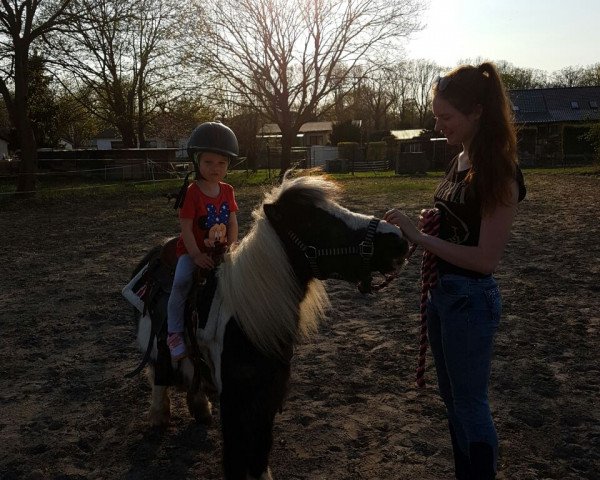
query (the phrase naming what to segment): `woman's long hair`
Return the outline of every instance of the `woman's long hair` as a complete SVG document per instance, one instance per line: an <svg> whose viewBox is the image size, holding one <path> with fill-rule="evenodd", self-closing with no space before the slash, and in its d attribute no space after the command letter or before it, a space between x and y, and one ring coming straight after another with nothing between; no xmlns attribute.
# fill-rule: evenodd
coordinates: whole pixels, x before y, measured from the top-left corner
<svg viewBox="0 0 600 480"><path fill-rule="evenodd" d="M469 147L468 155L472 165L466 181L472 183L481 201L482 214L491 214L497 206L510 204L512 196L512 181L515 177L517 161L517 142L511 105L504 85L494 64L486 62L478 66L461 66L440 79L433 87L433 94L439 96L465 115L472 113L479 104L482 108L479 127Z"/></svg>

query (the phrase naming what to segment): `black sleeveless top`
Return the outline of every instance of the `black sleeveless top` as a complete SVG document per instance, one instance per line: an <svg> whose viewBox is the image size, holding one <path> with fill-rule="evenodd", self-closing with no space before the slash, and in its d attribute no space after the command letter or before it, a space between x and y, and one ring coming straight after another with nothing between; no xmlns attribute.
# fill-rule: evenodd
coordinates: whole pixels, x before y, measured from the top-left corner
<svg viewBox="0 0 600 480"><path fill-rule="evenodd" d="M443 180L438 186L434 195L434 204L441 212L439 237L450 242L467 246L477 246L479 242L481 219L481 202L473 186L464 181L470 169L457 172L458 157L455 157L450 163ZM439 274L453 273L478 278L487 276L481 273L461 268L438 258L437 262ZM526 194L526 189L523 176L519 167L517 166L515 178L519 188L518 202L522 201Z"/></svg>

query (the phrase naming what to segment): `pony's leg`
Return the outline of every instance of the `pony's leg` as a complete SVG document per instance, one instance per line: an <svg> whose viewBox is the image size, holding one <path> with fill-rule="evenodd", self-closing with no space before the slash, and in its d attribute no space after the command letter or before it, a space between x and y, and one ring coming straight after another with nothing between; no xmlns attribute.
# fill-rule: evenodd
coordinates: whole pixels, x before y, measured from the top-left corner
<svg viewBox="0 0 600 480"><path fill-rule="evenodd" d="M267 471L262 474L258 479L253 478L255 477L248 476L248 480L273 480L271 473L269 468L267 468Z"/></svg>
<svg viewBox="0 0 600 480"><path fill-rule="evenodd" d="M257 350L248 340L235 321L230 321L226 330L222 360L222 390L220 398L220 408L223 437L223 456L225 476L226 480L245 480L249 478L267 480L271 478L268 463L273 440L273 423L276 414L283 402L290 373L289 364L266 356Z"/></svg>
<svg viewBox="0 0 600 480"><path fill-rule="evenodd" d="M168 386L152 385L152 401L149 414L149 419L152 426L159 427L164 427L168 425L170 420L170 399L168 393Z"/></svg>
<svg viewBox="0 0 600 480"><path fill-rule="evenodd" d="M221 424L223 439L223 460L224 478L227 480L247 480L247 467L246 463L247 455L247 435L244 430L243 419L244 414L233 396L224 391L220 397L220 408Z"/></svg>
<svg viewBox="0 0 600 480"><path fill-rule="evenodd" d="M179 369L183 378L184 383L187 389L186 400L189 412L197 422L207 426L212 422L212 406L210 402L200 386L194 391L191 390L193 383L195 371L194 365L189 357L185 357L178 364L174 364L174 368Z"/></svg>
<svg viewBox="0 0 600 480"><path fill-rule="evenodd" d="M264 402L254 404L262 410L255 409L251 411L245 427L251 436L248 440L247 448L248 450L248 477L252 479L269 480L271 476L268 464L271 449L273 442L273 431L274 418L276 413L269 404L269 398L263 398ZM276 382L271 386L276 386Z"/></svg>
<svg viewBox="0 0 600 480"><path fill-rule="evenodd" d="M266 406L255 401L261 401L256 397L245 395L230 395L225 389L224 384L220 402L220 408L223 439L223 467L226 480L272 480L268 464L269 456L272 444L272 429L274 416L263 410ZM249 404L255 406L249 408Z"/></svg>
<svg viewBox="0 0 600 480"><path fill-rule="evenodd" d="M186 399L189 412L198 423L208 426L212 423L212 405L201 387L194 392L188 389Z"/></svg>

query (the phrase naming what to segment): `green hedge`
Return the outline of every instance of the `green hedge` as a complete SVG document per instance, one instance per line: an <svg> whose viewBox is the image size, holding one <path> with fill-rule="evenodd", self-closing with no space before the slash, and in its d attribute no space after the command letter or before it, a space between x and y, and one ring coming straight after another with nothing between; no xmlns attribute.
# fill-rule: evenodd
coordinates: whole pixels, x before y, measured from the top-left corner
<svg viewBox="0 0 600 480"><path fill-rule="evenodd" d="M367 161L371 162L384 161L386 160L386 151L387 145L385 141L381 141L377 142L371 142L367 144Z"/></svg>
<svg viewBox="0 0 600 480"><path fill-rule="evenodd" d="M337 144L338 152L338 157L341 159L346 159L351 162L360 160L360 156L359 143L357 142L340 142Z"/></svg>

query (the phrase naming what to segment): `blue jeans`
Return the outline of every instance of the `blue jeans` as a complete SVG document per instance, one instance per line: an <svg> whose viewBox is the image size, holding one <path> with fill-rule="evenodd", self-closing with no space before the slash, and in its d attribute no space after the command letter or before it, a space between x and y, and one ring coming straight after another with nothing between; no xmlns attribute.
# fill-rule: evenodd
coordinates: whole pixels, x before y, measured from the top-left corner
<svg viewBox="0 0 600 480"><path fill-rule="evenodd" d="M185 253L179 257L176 268L172 287L168 303L168 333L180 332L184 332L185 320L185 307L188 293L192 287L194 279L194 273L197 267L191 256Z"/></svg>
<svg viewBox="0 0 600 480"><path fill-rule="evenodd" d="M441 396L446 406L449 420L455 430L458 443L463 453L469 456L469 445L474 442L482 442L490 445L494 452L494 465L497 459L498 440L488 401L488 387L494 336L499 324L502 306L500 294L496 281L491 275L484 278L475 278L452 274L445 274L439 278L436 286L430 291L427 307L428 336L435 363Z"/></svg>

